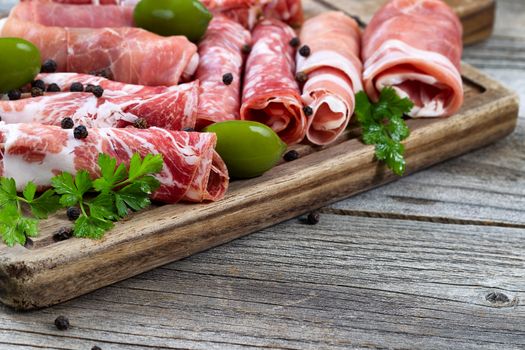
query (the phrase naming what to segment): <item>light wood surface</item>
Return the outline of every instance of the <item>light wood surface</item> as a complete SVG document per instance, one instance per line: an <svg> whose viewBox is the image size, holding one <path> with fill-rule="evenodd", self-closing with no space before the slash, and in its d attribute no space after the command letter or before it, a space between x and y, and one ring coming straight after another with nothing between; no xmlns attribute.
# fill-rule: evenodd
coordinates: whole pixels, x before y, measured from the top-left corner
<svg viewBox="0 0 525 350"><path fill-rule="evenodd" d="M459 349L523 349L525 336L523 260L525 229L518 227L500 227L504 224L518 225L524 221L517 202L525 177L525 109L522 104L517 132L494 145L444 163L396 182L336 204L345 212L322 214L319 226L308 226L296 219L178 262L154 270L60 305L38 311L21 313L0 307L0 349L90 349L94 344L106 349ZM516 90L525 100L525 3L521 0L499 0L495 34L489 41L466 49L464 59ZM381 210L367 209L366 216L359 213L364 201L357 201L371 192L388 199L390 192L399 200L386 203ZM68 331L59 332L52 322L60 314L68 316L73 327ZM419 182L432 184L434 202L429 208L428 193L409 182L416 177ZM502 293L509 301L492 303L485 298L495 292ZM418 214L417 221L407 214ZM322 212L333 210L331 205Z"/></svg>

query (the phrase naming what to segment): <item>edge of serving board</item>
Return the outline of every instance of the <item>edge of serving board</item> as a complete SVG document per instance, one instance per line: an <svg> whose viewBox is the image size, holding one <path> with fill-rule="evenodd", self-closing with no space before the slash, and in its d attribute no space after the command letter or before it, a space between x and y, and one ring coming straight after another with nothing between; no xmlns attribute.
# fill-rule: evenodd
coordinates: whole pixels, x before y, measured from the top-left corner
<svg viewBox="0 0 525 350"><path fill-rule="evenodd" d="M52 217L41 225L41 235L25 247L19 246L11 248L0 246L0 302L18 309L41 308L62 302L157 267L225 243L248 234L397 179L392 173L374 159L374 147L361 144L354 131L349 131L337 144L327 148L302 145L296 147L303 157L295 161L281 164L263 176L255 179L233 182L225 199L216 203L202 204L184 204L160 206L133 215L126 221L117 223L115 228L99 241L74 238L60 242L53 242L52 235L59 227L71 225L64 216ZM412 133L405 143L408 174L491 143L511 133L516 126L518 113L518 99L515 94L468 65L464 65L463 73L466 90L465 105L459 113L449 118L408 120Z"/></svg>

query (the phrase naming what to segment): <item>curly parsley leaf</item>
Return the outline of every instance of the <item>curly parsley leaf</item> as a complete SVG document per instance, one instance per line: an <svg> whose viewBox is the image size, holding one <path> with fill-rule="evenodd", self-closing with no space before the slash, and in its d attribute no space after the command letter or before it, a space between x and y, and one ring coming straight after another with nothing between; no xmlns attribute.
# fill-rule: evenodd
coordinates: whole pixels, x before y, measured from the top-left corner
<svg viewBox="0 0 525 350"><path fill-rule="evenodd" d="M404 154L405 149L401 142L409 136L410 132L408 127L403 119L403 115L409 112L413 107L413 103L407 98L400 98L392 87L382 89L379 100L376 104L371 102L365 92L362 91L356 94L356 106L355 111L358 121L362 128L362 139L365 144L375 145L375 152L377 160L384 161L389 168L397 175L403 175L405 171L406 165Z"/></svg>

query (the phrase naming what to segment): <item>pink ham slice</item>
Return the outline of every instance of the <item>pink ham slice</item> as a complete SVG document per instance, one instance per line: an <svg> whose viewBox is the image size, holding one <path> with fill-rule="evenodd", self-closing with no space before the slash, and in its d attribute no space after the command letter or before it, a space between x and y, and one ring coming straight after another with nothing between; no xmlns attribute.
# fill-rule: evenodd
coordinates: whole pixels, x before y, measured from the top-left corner
<svg viewBox="0 0 525 350"><path fill-rule="evenodd" d="M153 199L167 203L175 203L181 201L198 202L220 200L224 195L228 186L228 173L224 163L215 151L216 135L209 133L198 133L176 132L158 128L152 128L143 130L132 128L118 129L112 128L90 129L88 137L82 140L74 139L73 130L62 129L59 127L34 124L8 124L0 123L0 175L6 177L14 177L20 190L31 180L42 189L50 185L50 178L63 171L74 173L84 168L94 175L99 174L97 159L99 153L105 153L117 159L119 163L128 164L132 155L137 152L144 156L150 153L163 155L164 169L156 177L161 183L161 187L153 194Z"/></svg>
<svg viewBox="0 0 525 350"><path fill-rule="evenodd" d="M304 24L300 36L301 44L310 47L311 55L306 58L297 53L297 72L307 74L308 79L303 88L302 98L304 103L312 108L313 112L312 116L308 118L307 137L310 142L319 145L324 145L333 142L345 129L354 111L355 101L355 93L362 90L361 76L362 72L362 65L360 59L360 33L357 23L351 18L340 12L327 12L307 20Z"/></svg>
<svg viewBox="0 0 525 350"><path fill-rule="evenodd" d="M195 77L199 80L201 85L196 129L200 130L212 123L228 120L239 119L241 84L241 77L244 59L242 49L244 45L249 45L251 41L251 34L239 24L222 16L216 16L209 25L206 35L199 45L200 63ZM233 75L233 82L227 86L223 81L223 76L229 73Z"/></svg>
<svg viewBox="0 0 525 350"><path fill-rule="evenodd" d="M290 25L295 28L301 26L304 21L304 16L302 4L302 0L272 0L263 8L264 16L268 18L275 18L280 20Z"/></svg>
<svg viewBox="0 0 525 350"><path fill-rule="evenodd" d="M61 93L46 93L43 97L25 98L16 101L0 100L0 113L3 121L9 124L18 123L38 123L50 125L61 125L61 121L67 117L73 119L76 125L80 124L90 127L124 127L136 122L140 118L144 120L148 126L155 126L173 130L180 130L194 127L197 113L199 86L198 82L194 82L170 87L148 87L122 84L113 82L100 78L90 79L88 75L72 74L67 82L62 76L71 74L58 73L43 76L44 81L58 82L65 90L70 86L70 80L85 83L98 83L102 86L108 88L100 98L95 97L92 93L65 92ZM123 85L123 89L117 90L118 85Z"/></svg>
<svg viewBox="0 0 525 350"><path fill-rule="evenodd" d="M133 7L121 6L105 6L58 4L60 3L36 1L24 1L16 5L11 11L10 16L16 18L41 24L46 26L69 27L101 28L108 27L129 27L133 26Z"/></svg>
<svg viewBox="0 0 525 350"><path fill-rule="evenodd" d="M303 112L303 106L301 101L299 88L295 79L295 61L294 57L295 51L289 42L296 36L294 32L288 25L276 20L264 20L255 27L253 34L253 46L246 64L241 112L241 119L257 121L267 125L277 132L281 139L288 144L295 144L302 141L306 132L306 118Z"/></svg>
<svg viewBox="0 0 525 350"><path fill-rule="evenodd" d="M49 27L13 18L9 18L4 25L1 32L2 37L20 37L32 42L40 49L42 59L53 59L57 62L58 70L82 73L105 71L109 72L112 79L124 83L154 86L163 85L175 85L183 78L187 78L193 75L198 65L198 58L197 47L182 36L163 37L138 28L102 28L96 29Z"/></svg>
<svg viewBox="0 0 525 350"><path fill-rule="evenodd" d="M365 30L363 38L364 86L367 93L372 99L377 100L380 90L386 86L392 86L400 96L409 98L416 104L409 115L413 117L441 117L453 115L463 104L463 89L460 71L462 48L462 26L456 14L442 0L392 0L377 12Z"/></svg>

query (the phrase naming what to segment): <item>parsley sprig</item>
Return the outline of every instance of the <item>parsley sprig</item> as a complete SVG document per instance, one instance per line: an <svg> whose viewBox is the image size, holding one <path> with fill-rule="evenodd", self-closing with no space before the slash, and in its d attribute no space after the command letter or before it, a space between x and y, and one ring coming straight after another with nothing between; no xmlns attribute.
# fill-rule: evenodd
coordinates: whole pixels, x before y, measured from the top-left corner
<svg viewBox="0 0 525 350"><path fill-rule="evenodd" d="M39 220L46 218L60 209L75 206L80 208L81 214L75 222L73 232L75 237L101 238L105 232L114 227L114 223L128 215L130 211L137 211L151 205L150 196L160 185L159 181L152 175L161 172L163 165L162 155L147 155L143 158L138 154L134 154L130 161L129 169L123 164L117 165L117 160L105 154L100 154L98 160L101 174L100 178L92 179L88 171L82 170L75 175L65 172L51 179L52 188L36 197L37 187L33 182L29 182L19 196L17 192L17 187L14 179L0 177L0 234L5 243L10 246L17 244L25 244L27 237L34 237L38 235L38 228Z"/></svg>
<svg viewBox="0 0 525 350"><path fill-rule="evenodd" d="M358 121L362 128L362 139L365 144L375 145L375 154L377 159L385 162L390 169L396 174L400 176L404 174L406 167L404 156L405 148L401 142L409 136L410 132L408 127L403 119L403 115L411 110L415 104L407 98L400 98L392 87L386 87L381 91L378 103L371 103L366 93L362 91L356 94L356 107L355 111Z"/></svg>

